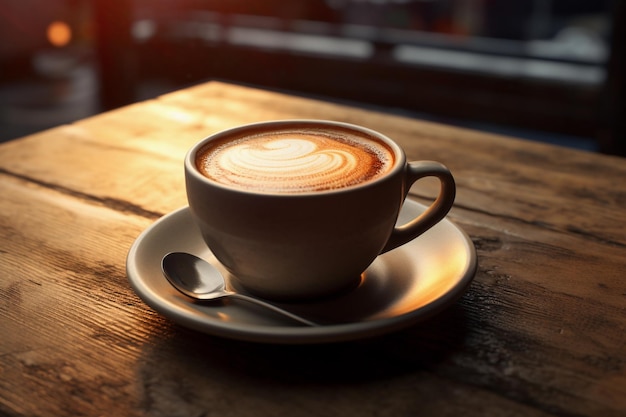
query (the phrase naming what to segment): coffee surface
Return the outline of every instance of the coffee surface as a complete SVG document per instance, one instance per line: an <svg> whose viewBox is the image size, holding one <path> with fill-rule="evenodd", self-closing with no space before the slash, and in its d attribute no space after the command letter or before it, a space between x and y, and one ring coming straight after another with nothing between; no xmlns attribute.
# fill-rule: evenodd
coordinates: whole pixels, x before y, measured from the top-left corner
<svg viewBox="0 0 626 417"><path fill-rule="evenodd" d="M201 150L196 159L197 168L205 176L222 184L241 189L272 193L300 193L338 189L357 185L380 177L390 170L394 162L394 155L387 145L368 136L341 130L306 129L261 132L247 136L223 138L212 142Z"/></svg>

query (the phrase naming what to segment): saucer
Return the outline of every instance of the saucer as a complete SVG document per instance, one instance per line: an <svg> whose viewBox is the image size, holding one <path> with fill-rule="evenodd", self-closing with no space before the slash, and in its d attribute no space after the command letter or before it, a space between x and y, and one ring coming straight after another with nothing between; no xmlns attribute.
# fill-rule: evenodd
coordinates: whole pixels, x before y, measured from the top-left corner
<svg viewBox="0 0 626 417"><path fill-rule="evenodd" d="M454 303L464 293L474 276L477 265L474 244L463 231L446 218L415 240L378 257L364 273L358 288L329 298L307 302L275 304L322 325L315 327L307 327L250 303L238 300L209 303L199 303L181 294L168 283L161 270L161 259L169 252L182 251L191 253L207 260L223 273L230 288L231 277L207 247L193 221L187 206L162 217L140 234L130 249L127 259L127 275L133 289L146 304L162 315L183 326L212 335L254 342L302 344L345 341L384 334L429 318ZM402 224L427 209L422 204L406 199L397 224Z"/></svg>

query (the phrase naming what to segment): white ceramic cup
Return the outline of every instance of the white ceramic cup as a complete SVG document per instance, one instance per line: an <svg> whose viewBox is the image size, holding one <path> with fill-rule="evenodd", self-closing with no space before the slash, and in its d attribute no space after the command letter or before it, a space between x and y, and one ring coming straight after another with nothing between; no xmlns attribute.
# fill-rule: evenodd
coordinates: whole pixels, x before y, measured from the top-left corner
<svg viewBox="0 0 626 417"><path fill-rule="evenodd" d="M200 141L190 149L185 158L185 173L187 196L191 212L210 250L232 275L236 284L261 297L283 300L298 300L330 295L359 285L361 275L377 256L413 240L444 218L452 206L455 196L455 182L449 170L440 163L431 161L407 162L403 150L389 138L370 129L340 122L317 120L285 120L251 124L219 132ZM393 161L388 171L371 181L336 189L298 193L277 193L238 188L209 178L201 173L197 164L198 155L210 142L271 131L301 128L353 133L371 137L385 145L393 155ZM441 185L438 197L425 212L405 225L395 227L396 220L411 185L422 177L438 177Z"/></svg>

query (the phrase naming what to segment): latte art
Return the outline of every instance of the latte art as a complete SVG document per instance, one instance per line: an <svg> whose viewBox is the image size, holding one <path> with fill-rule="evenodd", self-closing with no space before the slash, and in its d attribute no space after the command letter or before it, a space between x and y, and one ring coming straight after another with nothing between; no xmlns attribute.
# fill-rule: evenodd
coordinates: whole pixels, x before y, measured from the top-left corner
<svg viewBox="0 0 626 417"><path fill-rule="evenodd" d="M335 131L332 136L317 132L306 132L298 131L265 133L218 142L204 149L197 160L198 169L206 176L220 183L244 189L278 193L293 193L328 190L348 187L368 181L381 175L390 169L394 159L391 152L385 145L372 139L342 135L337 136Z"/></svg>

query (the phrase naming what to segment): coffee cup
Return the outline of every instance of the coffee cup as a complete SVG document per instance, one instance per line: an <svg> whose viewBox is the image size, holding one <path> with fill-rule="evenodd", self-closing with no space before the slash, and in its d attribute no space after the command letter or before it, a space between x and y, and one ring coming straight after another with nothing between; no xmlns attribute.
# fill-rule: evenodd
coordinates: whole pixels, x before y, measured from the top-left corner
<svg viewBox="0 0 626 417"><path fill-rule="evenodd" d="M256 123L225 130L205 138L191 148L185 158L186 189L190 210L204 240L214 255L232 275L230 279L235 286L265 298L290 301L315 298L340 293L358 285L362 274L377 256L415 239L446 216L455 199L455 182L449 170L442 164L432 161L407 162L403 149L385 135L367 128L341 122L317 120L284 120ZM430 176L440 179L440 191L434 202L420 215L403 225L396 226L397 217L410 188L418 179Z"/></svg>

